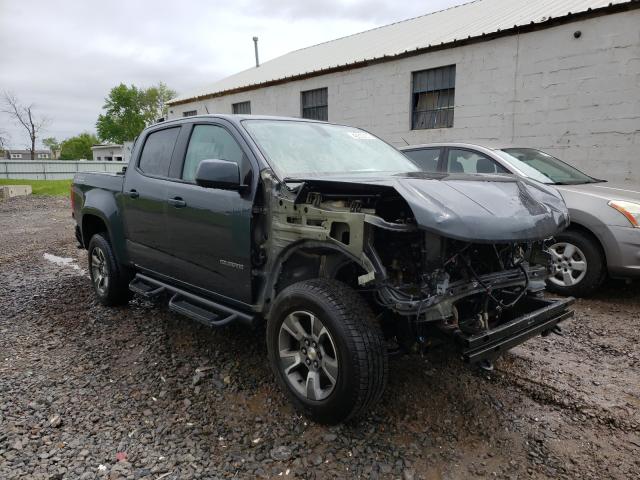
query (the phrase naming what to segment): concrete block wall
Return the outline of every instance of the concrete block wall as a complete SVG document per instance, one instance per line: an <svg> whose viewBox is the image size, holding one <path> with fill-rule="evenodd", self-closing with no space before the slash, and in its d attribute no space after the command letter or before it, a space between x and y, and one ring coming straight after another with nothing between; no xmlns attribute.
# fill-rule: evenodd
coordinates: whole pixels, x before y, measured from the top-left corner
<svg viewBox="0 0 640 480"><path fill-rule="evenodd" d="M492 145L514 145L541 148L595 176L618 182L640 183L640 9L571 23L543 30L425 54L357 69L172 107L170 118L181 117L183 111L197 109L198 113L231 113L233 102L250 101L253 114L300 116L300 91L328 87L329 120L367 129L395 145L448 141L476 142ZM456 64L456 81L454 125L451 129L411 130L411 72L451 64ZM580 38L573 38L576 31L582 32Z"/></svg>

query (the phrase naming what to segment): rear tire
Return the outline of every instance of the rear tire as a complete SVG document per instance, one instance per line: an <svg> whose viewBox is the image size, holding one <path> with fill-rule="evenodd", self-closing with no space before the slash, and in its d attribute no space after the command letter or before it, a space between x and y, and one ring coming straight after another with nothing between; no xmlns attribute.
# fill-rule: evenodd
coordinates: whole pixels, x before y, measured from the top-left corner
<svg viewBox="0 0 640 480"><path fill-rule="evenodd" d="M566 230L555 236L555 242L550 248L553 258L554 275L547 280L547 290L567 296L585 297L591 295L602 283L606 276L606 265L604 255L595 239L588 234L575 230Z"/></svg>
<svg viewBox="0 0 640 480"><path fill-rule="evenodd" d="M334 424L362 414L380 399L386 385L388 370L388 359L383 337L370 308L359 294L341 282L325 279L314 279L297 283L286 288L275 299L267 325L267 344L270 362L278 382L295 406L312 419L321 423Z"/></svg>
<svg viewBox="0 0 640 480"><path fill-rule="evenodd" d="M127 304L132 295L128 287L131 276L127 269L123 268L117 261L112 248L106 236L102 233L97 233L91 238L88 248L88 262L91 280L98 300L104 305L110 306Z"/></svg>

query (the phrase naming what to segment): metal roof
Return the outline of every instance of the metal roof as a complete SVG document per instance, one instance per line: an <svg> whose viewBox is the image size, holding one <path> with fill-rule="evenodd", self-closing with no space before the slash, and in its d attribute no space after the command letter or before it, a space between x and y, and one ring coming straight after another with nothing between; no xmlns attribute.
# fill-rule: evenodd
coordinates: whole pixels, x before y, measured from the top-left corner
<svg viewBox="0 0 640 480"><path fill-rule="evenodd" d="M386 61L398 56L417 54L429 49L456 45L472 39L487 40L495 37L496 33L510 34L520 31L518 27L542 27L555 25L554 20L574 18L601 8L604 13L610 10L635 4L632 8L638 7L638 0L476 0L464 4L301 49L296 50L221 80L199 91L178 97L169 103L178 104L272 84L320 74L362 66L375 61Z"/></svg>

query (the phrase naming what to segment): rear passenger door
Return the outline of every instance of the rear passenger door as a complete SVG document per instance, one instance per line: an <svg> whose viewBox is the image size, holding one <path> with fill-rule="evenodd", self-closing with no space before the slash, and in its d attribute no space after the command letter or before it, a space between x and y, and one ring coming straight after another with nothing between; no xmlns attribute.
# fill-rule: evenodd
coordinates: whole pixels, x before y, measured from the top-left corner
<svg viewBox="0 0 640 480"><path fill-rule="evenodd" d="M483 173L487 174L504 173L510 173L497 162L486 155L480 152L474 150L463 148L458 148L448 147L446 153L444 171L448 173Z"/></svg>
<svg viewBox="0 0 640 480"><path fill-rule="evenodd" d="M402 152L420 167L423 172L438 172L438 166L441 156L441 148L421 148L423 149L407 150Z"/></svg>
<svg viewBox="0 0 640 480"><path fill-rule="evenodd" d="M215 297L247 303L251 302L251 215L253 199L250 187L241 191L205 188L195 184L195 177L198 166L202 160L224 160L237 163L240 169L240 177L246 183L251 183L252 167L249 157L251 153L248 147L232 127L224 123L194 123L185 134L185 152L180 167L175 173L177 179L171 183L167 192L167 229L173 257L172 276L178 280L208 292Z"/></svg>
<svg viewBox="0 0 640 480"><path fill-rule="evenodd" d="M142 139L141 152L132 161L125 176L122 197L122 210L128 251L132 261L137 265L150 270L161 272L166 271L168 262L167 255L168 239L166 235L165 222L167 191L167 182L170 166L181 126L166 128L160 128L149 133Z"/></svg>

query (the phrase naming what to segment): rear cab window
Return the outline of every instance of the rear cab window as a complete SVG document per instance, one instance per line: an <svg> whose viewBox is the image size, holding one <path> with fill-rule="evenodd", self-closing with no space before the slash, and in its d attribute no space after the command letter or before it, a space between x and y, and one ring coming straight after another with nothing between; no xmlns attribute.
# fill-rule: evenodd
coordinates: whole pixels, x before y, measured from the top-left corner
<svg viewBox="0 0 640 480"><path fill-rule="evenodd" d="M173 127L152 132L146 138L142 151L138 165L139 170L147 175L165 177L169 177L169 170L173 153L180 130L180 127Z"/></svg>

